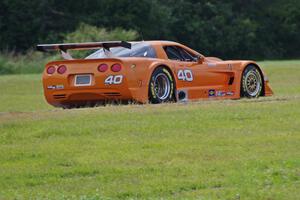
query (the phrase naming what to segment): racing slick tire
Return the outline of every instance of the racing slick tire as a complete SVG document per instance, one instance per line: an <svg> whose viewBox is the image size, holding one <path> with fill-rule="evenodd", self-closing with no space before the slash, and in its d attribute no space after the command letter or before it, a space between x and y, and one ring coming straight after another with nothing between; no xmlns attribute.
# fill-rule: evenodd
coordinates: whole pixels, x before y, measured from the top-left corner
<svg viewBox="0 0 300 200"><path fill-rule="evenodd" d="M259 70L256 66L252 65L250 65L245 68L245 69L242 76L241 87L241 95L242 97L253 98L257 98L260 96L261 96L263 88L263 81L262 76Z"/></svg>
<svg viewBox="0 0 300 200"><path fill-rule="evenodd" d="M155 69L151 77L149 87L149 99L150 103L156 104L174 101L175 97L174 92L175 85L174 87L174 80L171 74L167 69L163 67L158 67L160 68Z"/></svg>

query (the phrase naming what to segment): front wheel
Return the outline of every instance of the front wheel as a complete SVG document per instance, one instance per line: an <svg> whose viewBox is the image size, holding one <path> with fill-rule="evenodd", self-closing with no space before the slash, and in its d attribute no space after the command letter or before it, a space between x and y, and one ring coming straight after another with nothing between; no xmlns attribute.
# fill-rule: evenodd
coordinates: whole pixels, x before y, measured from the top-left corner
<svg viewBox="0 0 300 200"><path fill-rule="evenodd" d="M244 70L241 84L241 96L244 96L250 98L257 98L261 95L263 86L263 82L261 74L256 66L250 65Z"/></svg>
<svg viewBox="0 0 300 200"><path fill-rule="evenodd" d="M151 77L149 87L149 99L150 103L158 104L159 103L170 102L174 100L174 81L172 76L169 71L166 68L160 67L156 69L155 69Z"/></svg>

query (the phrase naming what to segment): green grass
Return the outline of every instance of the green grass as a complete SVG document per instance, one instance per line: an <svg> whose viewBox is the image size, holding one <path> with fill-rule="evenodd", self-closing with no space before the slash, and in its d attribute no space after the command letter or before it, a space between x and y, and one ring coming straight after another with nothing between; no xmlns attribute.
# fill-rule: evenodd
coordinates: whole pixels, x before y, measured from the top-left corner
<svg viewBox="0 0 300 200"><path fill-rule="evenodd" d="M88 109L68 110L55 109L47 105L43 99L40 75L13 75L0 77L0 199L202 199L268 199L272 200L291 199L299 199L300 181L300 61L260 62L267 73L276 96L254 100L205 101L183 104L111 106Z"/></svg>

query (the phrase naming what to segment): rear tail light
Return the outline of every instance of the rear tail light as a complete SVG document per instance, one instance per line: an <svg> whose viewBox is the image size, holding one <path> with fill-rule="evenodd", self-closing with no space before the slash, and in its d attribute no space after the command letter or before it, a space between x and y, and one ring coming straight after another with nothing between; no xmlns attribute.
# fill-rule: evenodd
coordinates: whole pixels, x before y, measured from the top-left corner
<svg viewBox="0 0 300 200"><path fill-rule="evenodd" d="M108 65L106 64L102 64L98 66L98 71L100 72L104 72L108 70Z"/></svg>
<svg viewBox="0 0 300 200"><path fill-rule="evenodd" d="M55 69L56 70L54 66L51 66L47 68L47 74L51 74L55 73Z"/></svg>
<svg viewBox="0 0 300 200"><path fill-rule="evenodd" d="M111 69L113 72L117 72L121 71L122 66L119 64L115 64L111 66Z"/></svg>
<svg viewBox="0 0 300 200"><path fill-rule="evenodd" d="M67 67L64 65L62 65L58 67L57 71L59 74L63 74L67 71Z"/></svg>

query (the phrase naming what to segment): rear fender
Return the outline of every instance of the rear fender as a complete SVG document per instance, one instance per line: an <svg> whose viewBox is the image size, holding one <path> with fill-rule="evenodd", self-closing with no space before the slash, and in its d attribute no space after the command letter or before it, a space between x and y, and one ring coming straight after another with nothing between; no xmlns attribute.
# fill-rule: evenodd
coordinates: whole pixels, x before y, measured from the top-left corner
<svg viewBox="0 0 300 200"><path fill-rule="evenodd" d="M157 69L159 67L163 67L167 69L171 74L174 81L175 82L176 82L175 73L175 67L171 67L170 65L164 63L157 62L153 63L149 66L149 74L148 72L147 81L149 85L150 79L155 69Z"/></svg>
<svg viewBox="0 0 300 200"><path fill-rule="evenodd" d="M139 102L143 103L147 103L149 98L148 93L149 85L151 77L155 69L159 67L165 67L170 73L175 83L175 88L176 86L176 80L174 74L174 72L171 67L161 62L153 62L146 66L142 69L146 71L145 72L142 77L139 77L142 83L141 84L139 87L134 87L130 88L131 93L132 91L132 96ZM138 81L137 79L136 81Z"/></svg>

